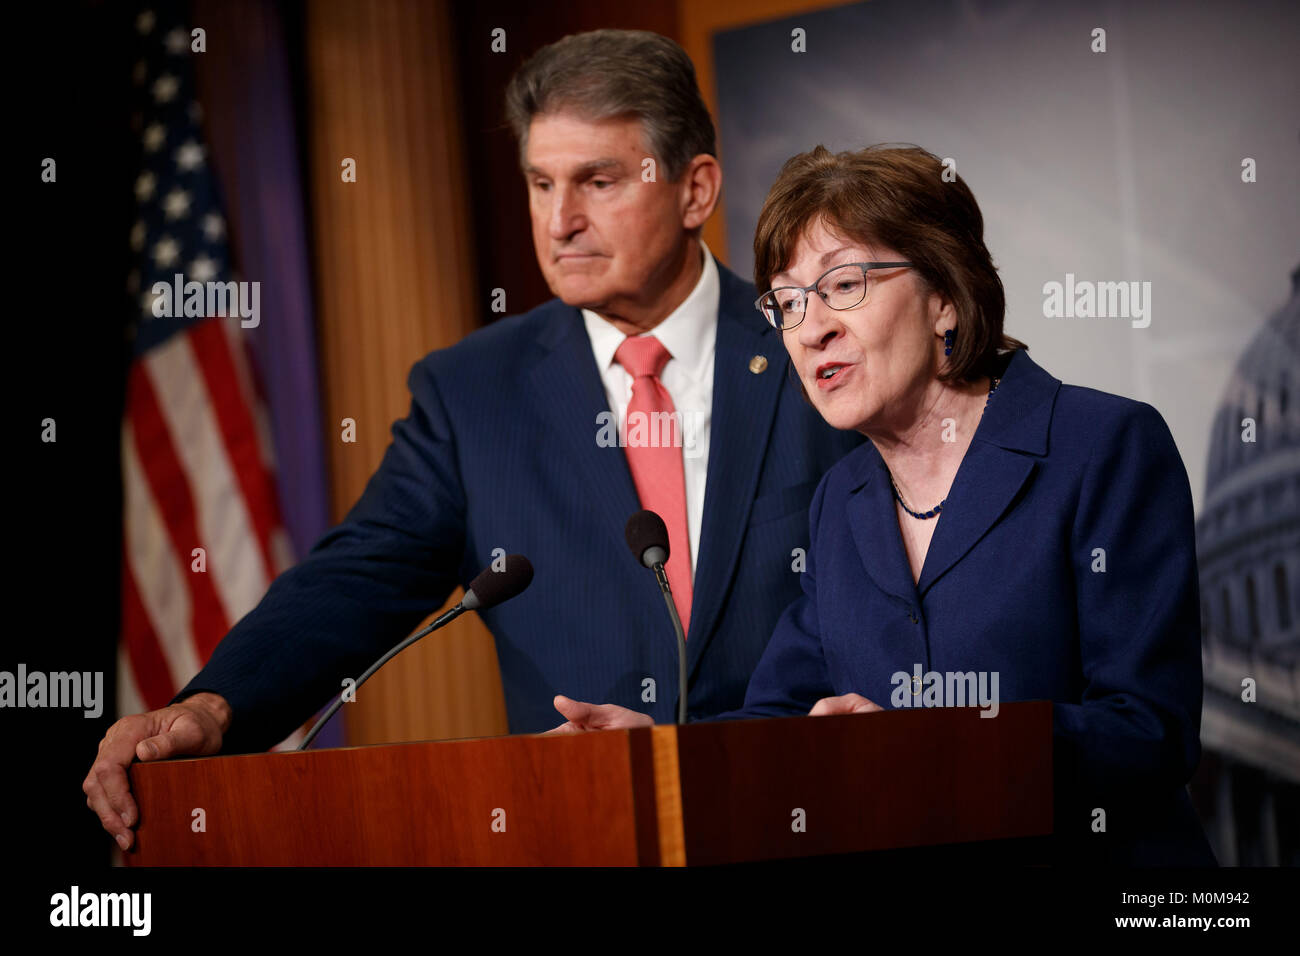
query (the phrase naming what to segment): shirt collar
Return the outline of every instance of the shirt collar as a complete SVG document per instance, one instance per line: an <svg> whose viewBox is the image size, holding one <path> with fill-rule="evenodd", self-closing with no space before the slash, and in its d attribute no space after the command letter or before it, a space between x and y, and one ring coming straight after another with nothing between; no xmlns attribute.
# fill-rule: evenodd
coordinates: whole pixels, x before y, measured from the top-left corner
<svg viewBox="0 0 1300 956"><path fill-rule="evenodd" d="M720 283L717 265L706 244L701 240L703 267L697 284L684 301L666 318L647 334L655 336L692 379L697 379L710 368L714 356L718 310L720 298ZM583 309L582 313L598 367L603 373L613 361L615 352L626 336L607 320L591 310Z"/></svg>

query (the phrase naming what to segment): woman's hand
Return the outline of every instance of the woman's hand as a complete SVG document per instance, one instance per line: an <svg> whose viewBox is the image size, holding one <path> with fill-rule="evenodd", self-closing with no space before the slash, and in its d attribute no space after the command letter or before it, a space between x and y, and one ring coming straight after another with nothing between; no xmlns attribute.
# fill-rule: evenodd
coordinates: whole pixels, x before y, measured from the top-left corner
<svg viewBox="0 0 1300 956"><path fill-rule="evenodd" d="M573 700L558 694L553 703L558 711L567 718L566 722L548 731L543 735L574 733L590 731L654 726L654 721L650 716L613 704L597 705Z"/></svg>
<svg viewBox="0 0 1300 956"><path fill-rule="evenodd" d="M809 716L821 716L845 714L878 712L884 709L868 699L855 693L851 693L842 696L821 698L809 712Z"/></svg>

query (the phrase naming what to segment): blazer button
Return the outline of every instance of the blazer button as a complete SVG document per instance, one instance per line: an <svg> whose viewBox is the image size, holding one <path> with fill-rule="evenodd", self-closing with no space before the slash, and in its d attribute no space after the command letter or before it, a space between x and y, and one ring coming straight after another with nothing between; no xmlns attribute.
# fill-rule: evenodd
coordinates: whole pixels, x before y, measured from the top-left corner
<svg viewBox="0 0 1300 956"><path fill-rule="evenodd" d="M918 624L918 618L914 612L909 612L909 620L914 624Z"/></svg>

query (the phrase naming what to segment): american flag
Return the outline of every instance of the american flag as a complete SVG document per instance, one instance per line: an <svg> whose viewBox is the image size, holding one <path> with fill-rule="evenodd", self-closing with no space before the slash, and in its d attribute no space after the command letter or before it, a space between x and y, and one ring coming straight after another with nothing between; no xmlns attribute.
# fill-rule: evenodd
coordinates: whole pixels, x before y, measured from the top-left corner
<svg viewBox="0 0 1300 956"><path fill-rule="evenodd" d="M258 602L275 576L292 562L291 549L281 523L265 402L240 316L155 317L155 282L223 282L236 280L214 176L209 166L195 90L190 31L181 20L183 6L163 3L136 15L135 120L142 160L134 186L136 216L129 236L133 265L127 285L133 305L128 334L134 340L121 438L124 496L122 627L118 659L118 710L122 715L163 707L196 673L231 626Z"/></svg>

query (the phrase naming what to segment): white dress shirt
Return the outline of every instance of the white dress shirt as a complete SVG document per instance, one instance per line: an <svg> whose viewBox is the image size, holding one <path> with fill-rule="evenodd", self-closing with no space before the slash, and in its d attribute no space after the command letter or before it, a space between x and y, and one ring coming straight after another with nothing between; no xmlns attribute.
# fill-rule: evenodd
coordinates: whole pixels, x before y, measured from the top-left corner
<svg viewBox="0 0 1300 956"><path fill-rule="evenodd" d="M720 286L717 265L703 241L703 267L697 284L681 305L647 334L656 337L672 356L659 376L681 418L682 425L684 478L692 579L697 565L707 473L713 388L713 379ZM596 362L604 385L610 409L622 434L631 395L632 377L613 357L626 335L598 314L584 308L583 315Z"/></svg>

